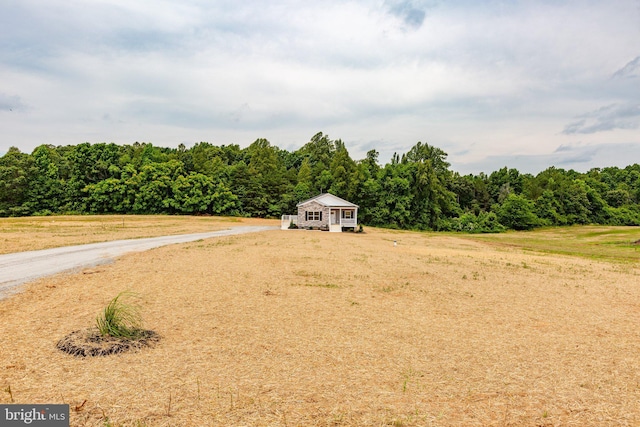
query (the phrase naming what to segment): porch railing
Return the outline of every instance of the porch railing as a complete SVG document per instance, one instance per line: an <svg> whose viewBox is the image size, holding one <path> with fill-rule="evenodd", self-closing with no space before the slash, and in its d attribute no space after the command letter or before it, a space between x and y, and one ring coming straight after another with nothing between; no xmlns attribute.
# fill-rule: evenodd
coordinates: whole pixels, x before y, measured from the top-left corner
<svg viewBox="0 0 640 427"><path fill-rule="evenodd" d="M340 222L342 226L346 226L348 227L357 225L357 222L355 218L341 218L341 220Z"/></svg>
<svg viewBox="0 0 640 427"><path fill-rule="evenodd" d="M292 223L297 226L297 215L282 215L281 220L281 229L288 229Z"/></svg>

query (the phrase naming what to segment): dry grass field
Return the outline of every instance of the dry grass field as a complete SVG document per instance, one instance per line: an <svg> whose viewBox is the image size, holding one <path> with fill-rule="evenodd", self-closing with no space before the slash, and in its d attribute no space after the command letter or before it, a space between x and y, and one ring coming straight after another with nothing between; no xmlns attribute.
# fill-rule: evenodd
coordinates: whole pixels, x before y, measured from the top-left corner
<svg viewBox="0 0 640 427"><path fill-rule="evenodd" d="M6 218L0 218L0 254L57 247L124 239L132 239L177 234L184 234L222 230L233 226L259 224L280 225L279 221L258 220L249 218L193 216L160 216L96 215L94 216L70 216Z"/></svg>
<svg viewBox="0 0 640 427"><path fill-rule="evenodd" d="M219 238L165 247L120 258L118 262L69 275L59 275L26 285L23 292L0 302L0 403L70 403L72 426L640 426L640 264L631 245L621 252L633 255L607 259L536 252L525 247L527 233L505 234L500 242L475 237L369 229L363 234L280 230ZM119 292L130 289L141 295L145 326L163 336L155 347L118 355L82 359L58 351L54 344L68 332L92 326L98 312Z"/></svg>

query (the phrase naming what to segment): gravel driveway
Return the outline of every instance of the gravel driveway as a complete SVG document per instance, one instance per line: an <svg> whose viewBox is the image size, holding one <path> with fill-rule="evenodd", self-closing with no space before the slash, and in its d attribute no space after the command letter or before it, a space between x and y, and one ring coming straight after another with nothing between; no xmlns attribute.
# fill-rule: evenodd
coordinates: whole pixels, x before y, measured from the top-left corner
<svg viewBox="0 0 640 427"><path fill-rule="evenodd" d="M166 245L187 242L214 237L225 236L278 229L280 227L268 226L240 226L225 230L210 232L113 241L57 248L0 255L0 299L4 298L17 290L19 285L38 278L66 271L93 266L110 262L114 258L130 252L138 252Z"/></svg>

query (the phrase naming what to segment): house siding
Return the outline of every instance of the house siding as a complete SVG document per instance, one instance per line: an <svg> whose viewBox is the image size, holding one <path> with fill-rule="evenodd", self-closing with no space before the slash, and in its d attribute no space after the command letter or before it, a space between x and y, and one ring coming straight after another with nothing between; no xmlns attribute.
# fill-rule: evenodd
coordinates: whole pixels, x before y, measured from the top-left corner
<svg viewBox="0 0 640 427"><path fill-rule="evenodd" d="M299 228L328 228L329 226L331 208L314 201L310 202L305 204L298 207L298 224L297 224ZM307 220L306 212L322 212L322 220Z"/></svg>

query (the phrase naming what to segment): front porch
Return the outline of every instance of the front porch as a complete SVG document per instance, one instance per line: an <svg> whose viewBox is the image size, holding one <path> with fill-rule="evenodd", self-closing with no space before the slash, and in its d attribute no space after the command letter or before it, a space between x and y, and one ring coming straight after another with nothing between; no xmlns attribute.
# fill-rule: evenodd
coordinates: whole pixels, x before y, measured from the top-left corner
<svg viewBox="0 0 640 427"><path fill-rule="evenodd" d="M343 228L351 228L355 230L357 226L357 210L350 208L331 208L330 218L329 231L334 232L341 232Z"/></svg>

